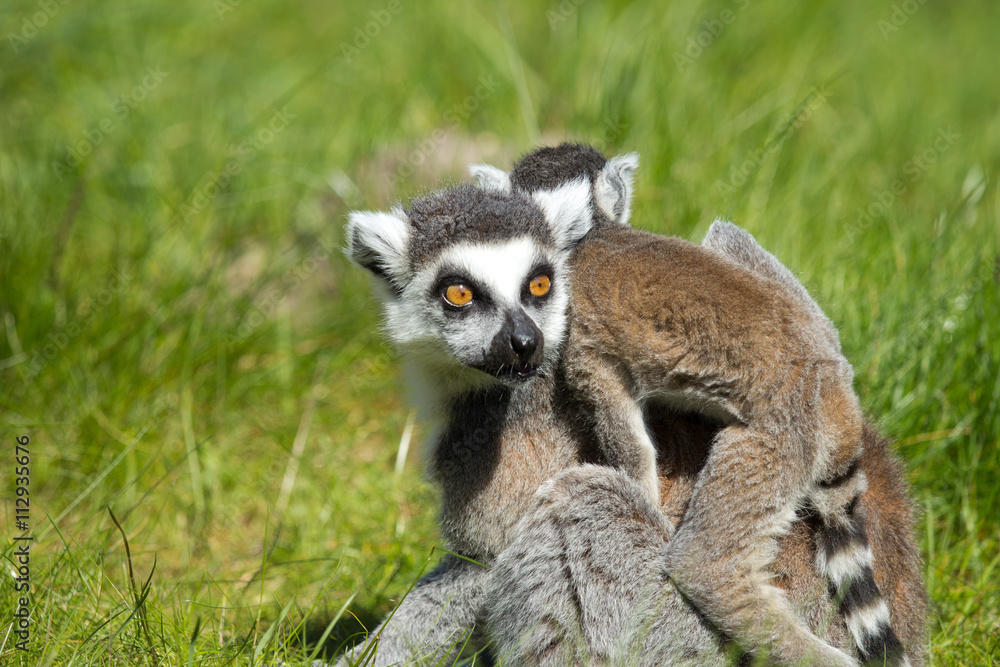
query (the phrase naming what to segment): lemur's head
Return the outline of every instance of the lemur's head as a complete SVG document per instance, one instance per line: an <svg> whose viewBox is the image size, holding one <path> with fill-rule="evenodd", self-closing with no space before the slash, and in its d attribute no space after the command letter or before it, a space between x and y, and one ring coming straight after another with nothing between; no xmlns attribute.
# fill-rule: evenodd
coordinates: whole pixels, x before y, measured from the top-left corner
<svg viewBox="0 0 1000 667"><path fill-rule="evenodd" d="M555 147L542 147L522 157L509 173L488 164L470 165L469 170L481 188L489 191L534 193L551 191L576 180L583 180L589 187L588 203L591 207L595 225L606 224L627 224L630 212L634 173L638 166L639 158L637 153L630 153L607 159L593 147L580 144L565 143Z"/></svg>
<svg viewBox="0 0 1000 667"><path fill-rule="evenodd" d="M528 197L519 193L488 191L466 184L413 200L407 209L396 207L387 213L360 211L349 214L347 252L353 261L373 274L384 308L387 333L398 348L441 382L476 385L498 380L510 384L521 382L544 370L556 359L565 332L569 294L567 262L572 249L592 226L587 183L579 179Z"/></svg>

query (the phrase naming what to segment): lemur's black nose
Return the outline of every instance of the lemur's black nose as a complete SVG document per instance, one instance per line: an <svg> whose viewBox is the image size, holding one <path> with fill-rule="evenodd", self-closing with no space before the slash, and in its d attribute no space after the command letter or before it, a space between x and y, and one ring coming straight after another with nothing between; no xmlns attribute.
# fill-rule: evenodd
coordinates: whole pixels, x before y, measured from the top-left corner
<svg viewBox="0 0 1000 667"><path fill-rule="evenodd" d="M518 327L511 336L511 346L515 354L519 360L524 361L531 357L537 347L537 340L533 328L527 328L522 329Z"/></svg>
<svg viewBox="0 0 1000 667"><path fill-rule="evenodd" d="M521 309L512 309L506 313L506 321L493 340L490 352L492 362L501 370L507 368L519 377L529 377L534 373L535 365L541 361L539 357L544 347L544 338L543 333L529 316Z"/></svg>

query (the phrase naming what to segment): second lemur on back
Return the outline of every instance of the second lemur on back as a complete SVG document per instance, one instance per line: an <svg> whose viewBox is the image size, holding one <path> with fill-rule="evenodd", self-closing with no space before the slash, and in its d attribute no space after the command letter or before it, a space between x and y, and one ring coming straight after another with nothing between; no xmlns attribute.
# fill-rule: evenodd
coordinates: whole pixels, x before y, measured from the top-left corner
<svg viewBox="0 0 1000 667"><path fill-rule="evenodd" d="M561 369L565 382L588 417L606 461L639 481L654 504L659 498L655 445L644 422L644 408L658 404L719 419L725 424L713 444L686 511L664 554L667 569L678 586L718 628L751 652L763 649L784 665L812 658L823 664L854 664L852 659L816 638L794 614L783 594L768 581L778 536L786 534L800 508L816 510L824 526L819 549L820 567L844 597L845 617L863 659L908 664L891 624L888 609L874 583L871 552L865 543L863 517L854 511L867 480L857 464L861 455L864 419L852 387L853 371L841 351L836 331L791 273L737 226L715 223L702 247L627 227L632 174L638 163L634 153L608 161L591 147L567 144L538 150L519 160L510 174L483 165L470 169L485 189L502 192L547 193L543 208L573 183L584 183L591 194L589 205L594 227L573 254L572 312ZM559 225L559 211L549 206L546 217Z"/></svg>

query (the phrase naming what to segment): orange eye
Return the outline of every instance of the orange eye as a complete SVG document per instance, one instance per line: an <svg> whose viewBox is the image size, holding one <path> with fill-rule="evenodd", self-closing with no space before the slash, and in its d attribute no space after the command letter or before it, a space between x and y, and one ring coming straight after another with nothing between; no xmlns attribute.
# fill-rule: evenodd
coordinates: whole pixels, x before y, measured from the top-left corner
<svg viewBox="0 0 1000 667"><path fill-rule="evenodd" d="M543 296L549 292L550 288L550 281L549 277L543 274L536 277L529 282L529 290L531 294L537 297Z"/></svg>
<svg viewBox="0 0 1000 667"><path fill-rule="evenodd" d="M458 284L448 286L445 292L445 298L448 303L454 306L464 306L470 303L473 298L473 291L465 285Z"/></svg>

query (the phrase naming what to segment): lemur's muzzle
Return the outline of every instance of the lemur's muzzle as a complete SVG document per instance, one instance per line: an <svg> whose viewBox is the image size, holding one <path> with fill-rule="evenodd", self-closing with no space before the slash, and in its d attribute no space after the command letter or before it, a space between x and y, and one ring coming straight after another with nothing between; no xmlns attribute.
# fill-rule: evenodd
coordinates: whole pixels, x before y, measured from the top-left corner
<svg viewBox="0 0 1000 667"><path fill-rule="evenodd" d="M521 308L509 312L502 328L494 338L491 347L491 366L494 374L501 378L526 379L534 375L543 355L543 333Z"/></svg>

